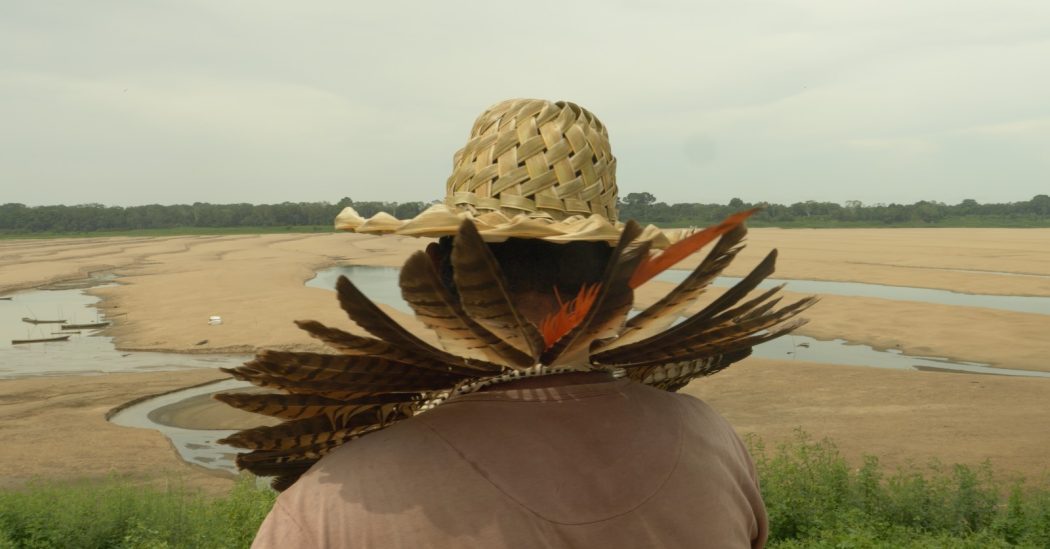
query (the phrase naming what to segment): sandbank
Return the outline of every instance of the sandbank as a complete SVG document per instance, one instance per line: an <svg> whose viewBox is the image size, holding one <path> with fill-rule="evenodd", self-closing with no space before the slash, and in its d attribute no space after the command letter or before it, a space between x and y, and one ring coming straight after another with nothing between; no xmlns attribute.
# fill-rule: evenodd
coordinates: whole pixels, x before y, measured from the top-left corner
<svg viewBox="0 0 1050 549"><path fill-rule="evenodd" d="M960 463L977 466L989 459L999 473L1039 480L1050 471L1050 417L1045 412L1050 390L1050 380L967 374L899 371L862 367L819 364L796 361L749 358L716 375L692 382L683 392L702 399L724 415L742 435L756 434L770 448L793 439L798 428L815 439L830 437L852 463L859 463L864 455L877 456L885 467L894 468L914 464L922 467L934 460L947 464ZM170 425L188 428L240 429L267 423L264 418L233 410L203 395L158 409L151 419Z"/></svg>
<svg viewBox="0 0 1050 549"><path fill-rule="evenodd" d="M17 487L33 479L57 480L118 475L141 480L167 479L211 491L229 489L232 478L181 461L167 438L158 431L117 426L105 420L109 410L139 396L162 393L188 386L225 377L220 372L211 370L183 370L175 372L160 372L82 376L53 376L2 380L0 386L0 440L1 488Z"/></svg>
<svg viewBox="0 0 1050 549"><path fill-rule="evenodd" d="M115 286L92 289L115 324L107 330L121 350L249 353L261 347L319 351L324 348L292 325L292 319L312 319L355 331L330 291L304 286L317 269L337 264L400 265L410 252L424 247L427 240L346 234L285 234L0 241L0 295L105 271L120 275ZM786 439L798 425L816 437L831 436L848 456L877 455L890 465L909 459L973 463L989 457L997 467L1031 476L1043 472L1050 449L1050 427L1043 418L1050 393L1048 380L917 372L750 359L718 375L694 383L687 389L721 410L742 433L753 432L772 442ZM1050 296L1050 229L858 229L802 230L752 229L748 247L727 274L742 275L773 247L780 248L777 278L863 282L1006 295ZM138 476L173 470L207 486L229 482L181 462L162 434L108 425L102 417L108 409L134 398L223 377L218 371L192 371L0 380L0 431L6 443L0 453L4 485L17 484L37 474L52 477L102 475L113 469ZM821 339L842 338L857 343L1012 368L1050 370L1050 316L857 297L827 296L805 315L812 321L799 332ZM199 398L165 411L165 421L196 427L247 427L256 422ZM641 303L657 299L669 286L653 282L637 294ZM414 330L420 325L406 315L394 314ZM208 326L210 315L223 316L222 326Z"/></svg>

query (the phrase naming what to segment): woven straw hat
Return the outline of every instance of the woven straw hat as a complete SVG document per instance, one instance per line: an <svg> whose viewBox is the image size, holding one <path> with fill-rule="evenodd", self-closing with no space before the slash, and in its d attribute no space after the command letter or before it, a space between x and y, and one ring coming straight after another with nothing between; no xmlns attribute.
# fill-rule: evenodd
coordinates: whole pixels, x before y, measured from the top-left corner
<svg viewBox="0 0 1050 549"><path fill-rule="evenodd" d="M492 106L475 121L467 144L454 155L454 169L447 182L444 202L433 205L411 220L399 220L383 211L366 220L348 206L335 219L335 229L363 233L437 237L454 235L463 219L472 219L483 238L489 242L499 242L511 237L540 239L552 242L593 241L617 242L623 226L617 218L616 158L612 155L607 130L594 114L573 103L531 99L511 99ZM688 230L663 231L650 225L642 237L652 240L654 248L662 248L686 235Z"/></svg>

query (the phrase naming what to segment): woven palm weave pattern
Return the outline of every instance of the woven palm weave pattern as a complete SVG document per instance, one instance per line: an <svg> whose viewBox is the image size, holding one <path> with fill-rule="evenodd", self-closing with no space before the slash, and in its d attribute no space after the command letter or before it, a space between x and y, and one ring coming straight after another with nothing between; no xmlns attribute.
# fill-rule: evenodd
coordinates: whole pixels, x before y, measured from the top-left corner
<svg viewBox="0 0 1050 549"><path fill-rule="evenodd" d="M507 214L548 215L557 221L573 215L599 214L612 222L617 220L615 171L616 161L612 154L606 129L592 113L573 103L526 99L515 99L494 105L476 120L468 144L454 156L454 170L447 183L447 205L479 213L502 211Z"/></svg>

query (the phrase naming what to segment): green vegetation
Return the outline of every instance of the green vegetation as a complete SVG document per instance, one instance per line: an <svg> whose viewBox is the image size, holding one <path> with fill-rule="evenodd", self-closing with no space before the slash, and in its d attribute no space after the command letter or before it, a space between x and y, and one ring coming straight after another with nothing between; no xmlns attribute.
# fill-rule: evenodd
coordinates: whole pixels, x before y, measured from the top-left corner
<svg viewBox="0 0 1050 549"><path fill-rule="evenodd" d="M896 204L864 205L858 201L847 201L843 206L837 203L809 201L785 205L762 203L751 203L735 198L725 205L713 204L667 204L659 201L651 193L631 193L621 198L620 216L625 219L633 219L666 227L699 226L715 223L734 212L758 206L764 207L748 223L754 227L772 226L790 228L873 227L1050 227L1050 195L1038 195L1025 202L990 204L980 204L970 198L954 206L938 202L922 201L910 205Z"/></svg>
<svg viewBox="0 0 1050 549"><path fill-rule="evenodd" d="M0 234L20 236L38 235L59 236L82 236L86 232L94 236L119 235L230 234L284 232L313 232L314 227L331 232L335 216L346 206L352 206L362 215L368 217L380 211L392 213L402 219L414 217L427 206L421 202L355 202L346 197L334 204L323 202L310 203L252 204L214 204L202 203L171 205L151 205L124 207L98 204L39 206L31 207L16 203L0 204ZM138 231L160 231L155 233Z"/></svg>
<svg viewBox="0 0 1050 549"><path fill-rule="evenodd" d="M429 205L423 202L357 202L344 197L336 203L227 204L153 205L125 207L90 204L70 206L27 206L15 203L0 205L0 237L151 236L331 231L334 217L345 207L352 206L362 217L369 217L382 210L402 219L412 218ZM731 213L756 206L765 208L752 218L750 225L756 227L814 228L851 227L1050 227L1050 195L1038 195L1026 202L983 204L969 198L956 205L925 201L909 205L895 204L864 205L855 200L843 204L809 201L786 205L746 202L735 198L727 204L676 203L668 205L649 193L629 193L620 200L620 217L667 227L703 226L718 222Z"/></svg>
<svg viewBox="0 0 1050 549"><path fill-rule="evenodd" d="M751 451L758 469L770 522L770 547L779 549L860 547L871 548L944 548L1050 547L1050 485L1025 486L1018 481L1008 483L996 478L989 464L976 468L959 465L948 467L933 462L924 468L910 467L887 474L875 457L866 457L859 468L851 467L829 440L813 441L799 430L793 442L779 446L772 454L760 441L750 440Z"/></svg>
<svg viewBox="0 0 1050 549"><path fill-rule="evenodd" d="M829 441L813 441L799 431L795 440L770 451L759 441L751 440L751 448L760 475L771 524L770 547L778 549L863 547L868 548L945 548L1050 547L1050 485L1008 484L996 478L989 465L978 467L930 465L924 468L911 467L887 474L875 458L867 457L859 468L852 467ZM121 479L67 483L36 483L19 490L0 491L0 548L95 547L147 548L190 547L247 547L273 502L274 494L245 476L226 497L210 498L182 488L145 488Z"/></svg>
<svg viewBox="0 0 1050 549"><path fill-rule="evenodd" d="M68 483L34 483L22 489L0 492L0 549L17 548L122 548L151 549L193 547L224 548L247 547L274 500L274 492L255 488L254 479L243 477L225 497L208 497L177 485L164 489L139 486L125 479L116 478Z"/></svg>

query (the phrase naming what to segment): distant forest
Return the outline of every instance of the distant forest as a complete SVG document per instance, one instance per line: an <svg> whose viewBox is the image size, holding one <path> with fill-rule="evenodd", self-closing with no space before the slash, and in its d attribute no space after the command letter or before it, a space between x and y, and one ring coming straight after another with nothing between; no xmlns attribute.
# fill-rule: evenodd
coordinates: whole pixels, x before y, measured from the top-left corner
<svg viewBox="0 0 1050 549"><path fill-rule="evenodd" d="M716 222L733 212L756 206L765 207L749 223L753 226L774 226L795 228L814 227L1050 227L1050 196L1042 193L1024 202L981 204L971 199L952 205L924 200L913 204L883 204L865 205L856 200L843 203L808 201L787 205L745 202L735 198L727 204L682 203L670 204L660 202L651 193L630 193L620 199L620 217L667 227L701 226ZM344 198L336 203L312 202L269 204L219 204L201 203L173 205L151 205L124 207L98 204L35 206L11 203L0 206L0 234L117 232L122 231L191 228L200 228L331 227L335 216L346 206L352 206L365 218L383 210L401 219L412 218L429 205L424 202L359 202Z"/></svg>

